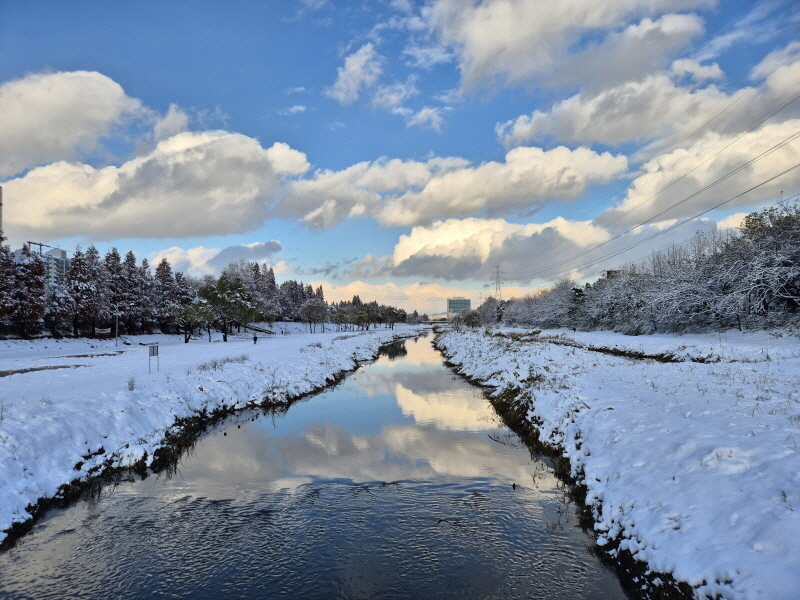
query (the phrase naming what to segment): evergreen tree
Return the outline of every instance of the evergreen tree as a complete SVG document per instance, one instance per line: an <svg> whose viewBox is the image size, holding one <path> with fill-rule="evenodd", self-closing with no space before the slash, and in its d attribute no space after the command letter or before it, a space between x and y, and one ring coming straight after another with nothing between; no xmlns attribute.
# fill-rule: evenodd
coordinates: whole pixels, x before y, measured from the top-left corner
<svg viewBox="0 0 800 600"><path fill-rule="evenodd" d="M213 322L215 316L211 306L208 302L202 299L198 299L198 301L178 307L175 312L176 316L176 321L183 331L185 344L189 342L195 326L200 328Z"/></svg>
<svg viewBox="0 0 800 600"><path fill-rule="evenodd" d="M262 275L260 280L263 286L262 293L267 297L271 297L275 295L277 291L277 287L273 268L264 264L262 267Z"/></svg>
<svg viewBox="0 0 800 600"><path fill-rule="evenodd" d="M108 302L110 310L110 316L113 322L115 328L114 335L116 336L120 334L116 329L117 319L124 321L124 316L122 304L125 293L125 283L123 279L123 274L122 263L120 255L116 248L112 247L106 254L103 260L108 277L109 292L108 297Z"/></svg>
<svg viewBox="0 0 800 600"><path fill-rule="evenodd" d="M184 275L182 272L176 272L174 275L177 297L177 304L180 306L186 306L191 304L196 298L196 289L192 280Z"/></svg>
<svg viewBox="0 0 800 600"><path fill-rule="evenodd" d="M4 320L10 311L14 286L14 262L8 247L4 245L5 239L0 229L0 321Z"/></svg>
<svg viewBox="0 0 800 600"><path fill-rule="evenodd" d="M26 244L19 255L15 255L14 264L14 284L11 301L9 317L13 324L19 327L22 336L27 336L29 328L39 323L44 315L46 306L45 264L43 259L30 251Z"/></svg>
<svg viewBox="0 0 800 600"><path fill-rule="evenodd" d="M143 258L138 269L139 279L139 288L136 292L136 297L141 313L141 326L143 330L149 331L152 323L156 320L155 305L155 281L151 272L149 264L146 258Z"/></svg>
<svg viewBox="0 0 800 600"><path fill-rule="evenodd" d="M282 315L285 320L296 321L300 320L299 312L301 307L305 300L305 294L303 284L293 280L287 280L280 285L280 290L283 295L283 311Z"/></svg>
<svg viewBox="0 0 800 600"><path fill-rule="evenodd" d="M173 309L178 303L178 289L172 271L171 266L167 258L164 256L156 267L153 287L154 313L162 332L166 332L166 326L174 319Z"/></svg>
<svg viewBox="0 0 800 600"><path fill-rule="evenodd" d="M94 298L92 303L93 313L90 318L91 322L91 335L94 336L96 327L99 322L107 321L111 318L112 312L112 308L110 302L110 277L96 247L92 245L86 250L85 257L89 280L93 290Z"/></svg>
<svg viewBox="0 0 800 600"><path fill-rule="evenodd" d="M262 287L261 295L264 297L263 317L267 322L272 323L281 317L283 310L282 296L276 283L273 268L262 264L262 276L260 280Z"/></svg>
<svg viewBox="0 0 800 600"><path fill-rule="evenodd" d="M57 282L48 286L46 298L46 306L44 316L45 325L49 328L53 337L59 337L58 329L61 324L70 322L75 314L76 306L73 298L66 283Z"/></svg>
<svg viewBox="0 0 800 600"><path fill-rule="evenodd" d="M119 290L121 319L124 319L125 328L128 333L139 331L142 325L143 300L141 295L142 283L141 273L137 265L135 254L131 251L127 251L121 266L121 285Z"/></svg>
<svg viewBox="0 0 800 600"><path fill-rule="evenodd" d="M207 285L200 289L199 296L206 301L213 312L223 335L223 341L227 342L227 337L230 325L237 323L248 323L255 315L255 309L250 295L240 282L233 282L222 275L215 285Z"/></svg>
<svg viewBox="0 0 800 600"><path fill-rule="evenodd" d="M327 316L326 306L324 300L316 297L311 297L303 304L300 310L300 315L302 322L309 324L309 329L312 334L314 331L314 325L318 323L323 325L323 333L324 331L324 323Z"/></svg>
<svg viewBox="0 0 800 600"><path fill-rule="evenodd" d="M74 303L73 324L73 335L79 335L79 324L90 321L95 311L96 296L93 283L89 271L85 254L80 247L77 247L72 258L67 278L68 289Z"/></svg>

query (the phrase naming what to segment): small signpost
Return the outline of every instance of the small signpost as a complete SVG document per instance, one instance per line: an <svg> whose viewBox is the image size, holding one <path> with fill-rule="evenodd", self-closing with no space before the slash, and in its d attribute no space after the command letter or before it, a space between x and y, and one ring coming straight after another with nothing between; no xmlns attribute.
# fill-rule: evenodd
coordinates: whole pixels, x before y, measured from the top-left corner
<svg viewBox="0 0 800 600"><path fill-rule="evenodd" d="M157 369L160 373L160 362L157 342L153 344L148 344L149 355L148 358L148 369L151 374L151 363L152 357L156 357L157 361Z"/></svg>

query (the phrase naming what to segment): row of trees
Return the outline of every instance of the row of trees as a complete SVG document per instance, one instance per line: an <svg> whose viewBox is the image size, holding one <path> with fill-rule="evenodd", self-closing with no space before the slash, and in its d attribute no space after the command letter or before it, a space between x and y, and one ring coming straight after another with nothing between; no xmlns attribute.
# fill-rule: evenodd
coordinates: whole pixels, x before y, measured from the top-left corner
<svg viewBox="0 0 800 600"><path fill-rule="evenodd" d="M66 276L49 285L45 283L46 260L25 247L19 252L11 253L0 236L0 323L25 335L44 326L55 336L64 333L96 335L98 327L124 333L183 330L187 342L196 329L217 327L226 339L231 327L253 322L304 321L313 331L329 322L340 329L367 328L380 324L390 326L406 320L405 312L394 307L380 305L376 302L363 303L357 295L351 302L326 304L321 286L316 289L297 281L288 280L278 285L272 268L253 262L240 261L227 266L219 277L192 278L173 271L168 259L162 259L153 271L145 258L138 263L133 252L126 253L124 259L114 247L102 257L94 245L85 250L76 249Z"/></svg>
<svg viewBox="0 0 800 600"><path fill-rule="evenodd" d="M567 280L560 281L553 287L509 302L498 302L492 298L486 301L470 319L482 324L501 321L507 324L543 328L565 327L588 330L613 330L631 334L700 331L728 328L757 329L800 324L800 202L779 204L748 215L738 230L730 229L698 234L686 243L656 252L636 263L630 264L590 284L577 285Z"/></svg>

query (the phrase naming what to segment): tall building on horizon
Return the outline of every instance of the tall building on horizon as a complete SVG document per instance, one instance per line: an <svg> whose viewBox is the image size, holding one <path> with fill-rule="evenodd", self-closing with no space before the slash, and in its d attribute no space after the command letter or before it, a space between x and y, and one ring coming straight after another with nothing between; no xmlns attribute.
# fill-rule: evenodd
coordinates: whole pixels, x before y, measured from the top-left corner
<svg viewBox="0 0 800 600"><path fill-rule="evenodd" d="M58 248L54 248L41 255L45 260L45 272L46 284L48 287L60 282L65 282L70 262L66 251Z"/></svg>
<svg viewBox="0 0 800 600"><path fill-rule="evenodd" d="M471 309L471 303L470 299L459 297L447 298L447 319L450 320L457 314Z"/></svg>

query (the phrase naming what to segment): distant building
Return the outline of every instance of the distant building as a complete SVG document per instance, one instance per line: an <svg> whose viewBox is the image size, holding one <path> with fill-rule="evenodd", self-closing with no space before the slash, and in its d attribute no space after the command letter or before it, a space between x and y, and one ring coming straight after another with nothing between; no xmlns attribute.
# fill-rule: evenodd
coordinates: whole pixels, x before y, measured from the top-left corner
<svg viewBox="0 0 800 600"><path fill-rule="evenodd" d="M42 255L46 262L45 268L46 270L46 284L49 286L61 282L65 282L70 263L65 250L54 248Z"/></svg>
<svg viewBox="0 0 800 600"><path fill-rule="evenodd" d="M447 298L447 319L450 320L457 314L471 309L471 300L461 297Z"/></svg>
<svg viewBox="0 0 800 600"><path fill-rule="evenodd" d="M45 284L49 287L60 282L65 282L68 270L70 265L70 261L67 256L67 252L58 248L54 248L39 255L45 261ZM22 255L22 249L14 251L14 254Z"/></svg>

